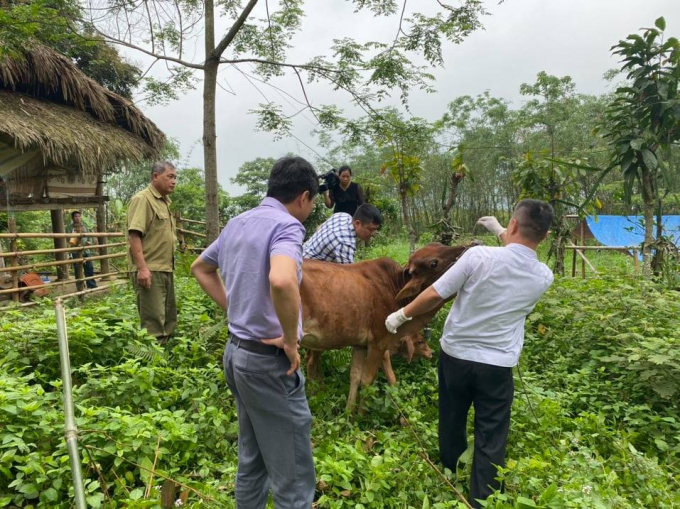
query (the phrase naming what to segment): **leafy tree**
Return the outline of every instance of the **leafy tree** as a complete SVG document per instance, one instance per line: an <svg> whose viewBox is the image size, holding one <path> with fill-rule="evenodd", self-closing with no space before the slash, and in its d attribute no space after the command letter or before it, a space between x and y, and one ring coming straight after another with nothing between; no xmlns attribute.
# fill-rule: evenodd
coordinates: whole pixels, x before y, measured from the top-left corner
<svg viewBox="0 0 680 509"><path fill-rule="evenodd" d="M73 0L34 0L25 2L17 1L0 2L0 57L4 55L14 56L19 55L25 46L36 43L47 46L72 59L77 66L88 76L110 90L126 98L132 98L132 92L139 82L141 73L139 69L122 58L113 46L106 43L102 37L91 33L87 27L77 21L83 13L80 4Z"/></svg>
<svg viewBox="0 0 680 509"><path fill-rule="evenodd" d="M400 201L403 224L407 229L410 241L411 252L415 250L415 245L419 235L408 199L414 196L421 190L424 171L421 161L423 156L426 155L434 142L432 126L423 119L414 117L406 120L394 109L381 110L379 118L371 116L364 119L363 124L363 133L371 138L379 147L384 149L383 156L383 163L379 172L395 184Z"/></svg>
<svg viewBox="0 0 680 509"><path fill-rule="evenodd" d="M518 193L512 181L512 172L516 166L516 158L521 151L518 142L520 128L517 111L512 110L508 102L503 99L492 97L488 91L474 98L467 96L458 97L448 105L448 110L435 125L443 145L453 152L454 157L447 159L446 172L440 172L441 177L440 189L456 186L456 207L453 212L456 224L472 229L477 219L484 214L501 215L512 208ZM463 163L475 179L465 178L457 182L456 174ZM442 206L447 206L446 193L440 192Z"/></svg>
<svg viewBox="0 0 680 509"><path fill-rule="evenodd" d="M245 194L230 199L225 211L226 220L245 211L257 206L266 195L267 183L271 170L276 161L276 158L257 158L254 160L245 162L239 169L236 177L232 178L231 182L244 186L246 190ZM321 199L317 199L314 209L304 223L307 238L312 235L318 226L328 218L328 213Z"/></svg>
<svg viewBox="0 0 680 509"><path fill-rule="evenodd" d="M565 187L575 180L575 175L567 175L568 170L555 163L558 147L559 138L578 103L572 78L568 76L560 77L552 76L542 71L538 74L535 84L521 84L520 93L534 98L528 101L520 113L520 120L529 132L529 139L531 134L539 134L546 139L547 146L543 145L538 153L544 156L537 159L532 152L527 152L515 175L524 195L546 200L551 204L555 212L555 219L553 223L551 253L555 258L554 271L560 274L564 274L564 244L568 239L570 232L564 218Z"/></svg>
<svg viewBox="0 0 680 509"><path fill-rule="evenodd" d="M605 133L613 149L612 167L620 167L624 178L625 199L629 202L636 189L642 197L645 228L645 239L643 247L644 273L648 276L651 272L651 252L654 241L654 212L657 211L657 238L661 238L661 218L664 197L661 188L664 184L668 185L671 177L672 145L680 140L680 100L678 96L678 82L680 78L680 42L673 36L664 41L665 19L657 18L654 28L643 29L642 35L632 34L612 48L614 54L622 57L622 68L630 82L617 89L612 103L609 107Z"/></svg>
<svg viewBox="0 0 680 509"><path fill-rule="evenodd" d="M204 171L200 168L183 168L178 171L178 182L172 195L171 195L173 211L179 212L183 218L202 221L205 221L205 197L204 193L205 181ZM218 194L220 201L220 209L223 210L228 206L229 199L227 193L219 185Z"/></svg>
<svg viewBox="0 0 680 509"><path fill-rule="evenodd" d="M161 0L135 3L103 0L89 4L88 21L96 32L108 42L135 49L168 65L171 82L153 84L154 96L172 97L182 90L193 86L193 72L203 73L203 141L206 178L206 214L209 238L216 238L218 230L217 164L215 120L217 77L220 65L254 64L260 79L267 81L288 71L294 72L301 86L302 110L311 109L321 129L342 125L351 131L359 124L343 120L336 106L312 106L304 89L303 73L308 83L323 81L348 94L352 101L368 112L372 111L371 101L385 99L393 88L397 88L404 103L412 87L429 90L432 77L426 72L428 67L443 65L442 46L444 41L458 43L481 26L480 18L485 14L481 0L464 0L456 7L438 1L438 10L431 16L416 12L409 17L404 16L404 1L395 38L388 42L372 41L361 44L349 38L337 38L330 49L335 60L317 56L304 63L290 63L285 56L292 39L301 29L304 12L301 0L287 0L270 12L269 3L265 2L265 18L253 20L251 14L259 0L249 0L245 6L234 0L223 1L175 2L168 10ZM259 115L257 124L259 128L275 132L279 136L287 134L292 121L283 114L280 105L268 100L253 110ZM353 0L357 13L367 11L373 16L396 16L399 11L396 0ZM193 60L188 54L186 43L203 33L204 51ZM230 28L218 38L215 32L215 18L219 15L230 20ZM428 66L416 66L410 59L411 55L422 55ZM101 11L109 15L102 18Z"/></svg>
<svg viewBox="0 0 680 509"><path fill-rule="evenodd" d="M260 198L265 196L267 189L267 181L272 168L276 161L274 158L258 158L254 160L246 162L240 167L235 178L230 179L232 183L237 184L246 188L246 194Z"/></svg>

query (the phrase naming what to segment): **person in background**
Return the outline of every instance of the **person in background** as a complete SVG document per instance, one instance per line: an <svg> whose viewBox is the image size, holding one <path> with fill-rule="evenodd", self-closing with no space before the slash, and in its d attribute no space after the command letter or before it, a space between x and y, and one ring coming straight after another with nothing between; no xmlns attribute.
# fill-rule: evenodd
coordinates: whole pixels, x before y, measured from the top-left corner
<svg viewBox="0 0 680 509"><path fill-rule="evenodd" d="M348 166L341 166L338 171L338 184L329 189L324 195L324 201L327 208L334 208L334 213L338 213L343 212L353 217L358 207L365 203L365 198L363 190L359 184L352 182L352 169Z"/></svg>
<svg viewBox="0 0 680 509"><path fill-rule="evenodd" d="M73 211L71 214L72 222L66 229L66 233L89 233L89 229L82 220L82 215L80 211ZM74 237L69 240L70 247L85 246L91 245L88 239L84 237ZM85 277L93 277L95 274L94 266L92 261L86 259L83 263L83 268ZM96 288L98 283L93 279L87 279L86 284L88 289ZM83 259L91 256L90 250L85 249L81 251ZM69 255L74 259L74 254L72 253Z"/></svg>
<svg viewBox="0 0 680 509"><path fill-rule="evenodd" d="M353 217L346 213L335 213L319 227L315 233L303 246L303 257L344 264L354 263L357 238L366 242L377 232L383 221L382 216L377 208L370 204L364 204L358 207Z"/></svg>
<svg viewBox="0 0 680 509"><path fill-rule="evenodd" d="M299 287L302 277L302 242L306 233L302 224L313 209L319 185L317 174L311 164L299 157L285 157L276 162L269 177L267 196L257 207L231 219L218 237L192 265L192 273L205 292L227 312L229 336L223 359L226 382L235 398L239 425L238 444L238 470L236 478L236 506L241 509L264 509L270 488L276 509L308 509L312 507L316 484L311 445L311 415L305 393L304 375L300 369L299 342L302 336L301 300Z"/></svg>
<svg viewBox="0 0 680 509"><path fill-rule="evenodd" d="M169 196L174 190L177 180L177 170L173 164L166 161L153 163L151 174L151 182L149 186L135 195L128 205L127 226L129 248L128 253L128 260L132 269L132 279L137 299L137 306L141 324L149 333L157 338L161 344L165 344L174 331L177 321L177 313L174 286L174 254L176 243L174 218L170 210L171 201Z"/></svg>
<svg viewBox="0 0 680 509"><path fill-rule="evenodd" d="M536 248L546 238L554 216L551 206L543 201L528 199L519 201L506 230L493 216L481 217L478 222L500 238L505 247L474 247L465 252L453 266L411 303L388 316L385 326L393 334L404 323L435 308L450 297L457 295L443 329L439 369L439 442L441 462L455 473L458 459L467 448L466 425L470 406L474 406L474 452L471 476L470 499L473 507L481 507L479 502L501 487L497 478L497 466L503 467L514 391L512 368L517 364L523 345L525 319L554 280L549 268L538 260Z"/></svg>

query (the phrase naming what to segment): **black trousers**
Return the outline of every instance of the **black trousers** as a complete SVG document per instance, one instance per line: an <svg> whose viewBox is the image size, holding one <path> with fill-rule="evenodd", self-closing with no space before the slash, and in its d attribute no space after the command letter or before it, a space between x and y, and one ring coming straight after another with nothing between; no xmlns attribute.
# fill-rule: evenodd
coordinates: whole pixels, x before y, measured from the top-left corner
<svg viewBox="0 0 680 509"><path fill-rule="evenodd" d="M509 430L511 409L514 391L512 368L496 366L454 358L441 351L439 367L439 440L441 460L444 466L455 472L458 459L467 448L466 427L467 417L471 404L475 409L474 430L474 451L469 499L473 507L480 507L476 500L484 500L494 491L500 488L500 483L495 478L497 474L496 466L504 466L507 435Z"/></svg>

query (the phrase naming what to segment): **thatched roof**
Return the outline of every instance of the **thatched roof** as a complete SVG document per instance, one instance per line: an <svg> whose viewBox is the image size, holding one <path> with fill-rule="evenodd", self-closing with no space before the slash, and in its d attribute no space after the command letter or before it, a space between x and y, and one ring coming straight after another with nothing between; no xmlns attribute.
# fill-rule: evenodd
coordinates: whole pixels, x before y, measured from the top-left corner
<svg viewBox="0 0 680 509"><path fill-rule="evenodd" d="M135 161L155 157L165 141L163 133L128 100L113 93L86 76L67 58L48 48L37 46L25 50L23 58L0 58L0 132L13 138L18 148L25 149L36 147L42 151L44 160L58 165L75 164L85 173L101 172L114 166L116 162L123 160Z"/></svg>

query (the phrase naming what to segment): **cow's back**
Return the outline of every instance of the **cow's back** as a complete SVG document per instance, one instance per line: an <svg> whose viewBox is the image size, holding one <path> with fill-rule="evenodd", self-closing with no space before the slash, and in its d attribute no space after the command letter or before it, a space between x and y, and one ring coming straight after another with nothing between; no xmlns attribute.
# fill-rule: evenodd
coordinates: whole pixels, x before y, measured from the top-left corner
<svg viewBox="0 0 680 509"><path fill-rule="evenodd" d="M318 350L336 349L348 346L365 346L384 333L384 318L397 307L394 297L398 290L398 279L402 267L396 262L387 258L380 258L374 260L346 265L307 259L303 262L303 277L301 287L301 293L303 308L303 347Z"/></svg>

